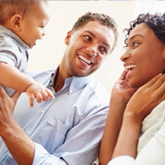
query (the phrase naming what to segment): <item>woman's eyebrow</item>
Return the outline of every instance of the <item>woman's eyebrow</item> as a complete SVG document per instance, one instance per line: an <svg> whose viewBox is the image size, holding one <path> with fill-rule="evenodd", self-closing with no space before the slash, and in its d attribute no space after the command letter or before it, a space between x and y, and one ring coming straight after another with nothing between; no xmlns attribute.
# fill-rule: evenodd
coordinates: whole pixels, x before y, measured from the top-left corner
<svg viewBox="0 0 165 165"><path fill-rule="evenodd" d="M136 37L138 36L143 38L145 37L139 34L137 34L132 36L128 39L131 40Z"/></svg>

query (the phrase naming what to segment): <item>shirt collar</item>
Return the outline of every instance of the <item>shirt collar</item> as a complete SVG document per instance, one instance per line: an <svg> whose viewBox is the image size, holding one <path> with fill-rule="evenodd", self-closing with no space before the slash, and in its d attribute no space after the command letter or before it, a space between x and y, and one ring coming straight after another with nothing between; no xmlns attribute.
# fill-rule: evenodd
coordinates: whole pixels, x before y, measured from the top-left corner
<svg viewBox="0 0 165 165"><path fill-rule="evenodd" d="M79 90L80 89L84 88L88 83L89 85L89 82L93 79L93 75L87 75L89 76L82 77L78 77L76 76L70 77L65 80L64 87L62 89L65 87L69 86L69 94L71 94ZM58 69L58 67L52 75L51 74L51 79L49 85L53 87L54 87L55 79Z"/></svg>
<svg viewBox="0 0 165 165"><path fill-rule="evenodd" d="M1 25L0 26L0 34L3 35L8 36L13 39L16 40L20 47L24 50L29 49L29 46L20 39L15 33L10 30L6 28Z"/></svg>
<svg viewBox="0 0 165 165"><path fill-rule="evenodd" d="M83 88L92 80L93 76L89 75L89 76L82 77L78 77L74 76L70 78L72 79L69 90L69 94L71 94L77 91L78 90Z"/></svg>

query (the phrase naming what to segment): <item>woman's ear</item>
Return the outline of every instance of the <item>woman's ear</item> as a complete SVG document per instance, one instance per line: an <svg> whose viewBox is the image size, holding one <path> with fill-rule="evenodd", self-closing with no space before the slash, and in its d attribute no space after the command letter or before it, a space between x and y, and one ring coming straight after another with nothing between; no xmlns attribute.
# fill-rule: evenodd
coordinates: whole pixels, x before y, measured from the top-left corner
<svg viewBox="0 0 165 165"><path fill-rule="evenodd" d="M68 45L69 45L69 43L72 33L72 31L69 31L66 36L65 39L65 44Z"/></svg>
<svg viewBox="0 0 165 165"><path fill-rule="evenodd" d="M21 26L22 16L18 14L17 14L13 16L12 17L10 23L11 23L11 27L16 31L17 31L17 32L21 30Z"/></svg>

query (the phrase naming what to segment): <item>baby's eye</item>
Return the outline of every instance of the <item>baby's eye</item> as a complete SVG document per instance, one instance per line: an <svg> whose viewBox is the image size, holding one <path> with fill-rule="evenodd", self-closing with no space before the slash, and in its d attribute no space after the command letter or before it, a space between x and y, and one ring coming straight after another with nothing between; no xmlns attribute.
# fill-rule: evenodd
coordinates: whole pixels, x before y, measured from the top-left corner
<svg viewBox="0 0 165 165"><path fill-rule="evenodd" d="M103 47L101 47L100 50L101 53L105 55L107 55L107 49Z"/></svg>
<svg viewBox="0 0 165 165"><path fill-rule="evenodd" d="M40 26L40 28L44 29L46 27L44 26Z"/></svg>

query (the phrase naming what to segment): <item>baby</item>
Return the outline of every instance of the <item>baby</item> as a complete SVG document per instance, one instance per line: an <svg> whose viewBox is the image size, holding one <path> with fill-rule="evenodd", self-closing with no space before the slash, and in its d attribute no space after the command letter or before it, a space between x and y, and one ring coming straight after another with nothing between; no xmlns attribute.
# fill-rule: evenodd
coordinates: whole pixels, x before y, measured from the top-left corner
<svg viewBox="0 0 165 165"><path fill-rule="evenodd" d="M46 101L49 96L52 100L54 97L51 91L42 85L38 83L31 78L25 75L28 58L28 54L27 49L31 48L35 45L37 40L42 38L45 34L45 30L44 29L48 22L50 17L50 9L47 2L44 0L0 0L0 85L1 83L10 97L14 92L16 90L20 92L26 92L29 97L29 103L32 108L34 99L39 103L43 100Z"/></svg>

